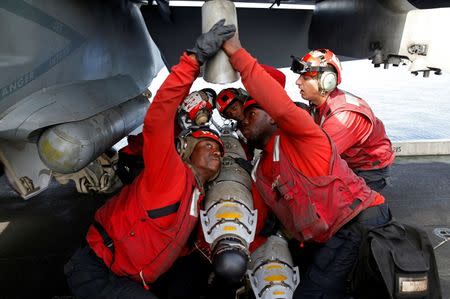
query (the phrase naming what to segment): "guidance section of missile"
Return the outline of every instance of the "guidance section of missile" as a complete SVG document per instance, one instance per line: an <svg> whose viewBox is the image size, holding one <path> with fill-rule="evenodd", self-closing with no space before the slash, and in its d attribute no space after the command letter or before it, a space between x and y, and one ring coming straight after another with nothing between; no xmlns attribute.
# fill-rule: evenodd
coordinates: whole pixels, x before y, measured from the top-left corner
<svg viewBox="0 0 450 299"><path fill-rule="evenodd" d="M299 272L298 267L294 267L292 258L288 248L288 244L285 238L278 233L269 237L265 244L259 247L252 255L247 274L254 293L257 299L271 299L278 298L289 299L293 297L293 293L300 281Z"/></svg>

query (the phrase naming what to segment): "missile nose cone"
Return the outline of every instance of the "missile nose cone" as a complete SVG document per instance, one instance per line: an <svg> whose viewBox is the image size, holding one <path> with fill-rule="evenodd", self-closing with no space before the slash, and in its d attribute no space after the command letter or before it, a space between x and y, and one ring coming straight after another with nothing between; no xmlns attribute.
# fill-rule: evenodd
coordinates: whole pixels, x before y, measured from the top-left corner
<svg viewBox="0 0 450 299"><path fill-rule="evenodd" d="M239 249L234 248L230 248L219 252L214 256L213 261L213 265L215 273L223 280L228 283L233 284L239 282L243 277L247 269L248 257L246 253Z"/></svg>

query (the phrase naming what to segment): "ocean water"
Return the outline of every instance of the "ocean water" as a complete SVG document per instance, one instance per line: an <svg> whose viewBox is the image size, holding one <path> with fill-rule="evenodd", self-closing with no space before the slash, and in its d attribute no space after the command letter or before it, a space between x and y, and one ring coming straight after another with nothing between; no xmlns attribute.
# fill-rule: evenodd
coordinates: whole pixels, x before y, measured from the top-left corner
<svg viewBox="0 0 450 299"><path fill-rule="evenodd" d="M436 75L432 74L426 79L422 75L414 76L408 70L406 65L397 68L391 67L387 70L380 68L374 68L368 60L345 62L342 88L365 99L372 108L375 113L384 123L388 134L393 141L440 139L450 139L450 74Z"/></svg>
<svg viewBox="0 0 450 299"><path fill-rule="evenodd" d="M382 120L388 134L392 141L403 141L441 139L450 139L450 74L445 74L438 76L431 73L429 78L425 78L421 75L415 76L410 73L407 66L391 67L386 70L382 67L375 69L369 60L357 60L342 62L343 68L342 83L339 87L362 98L368 102L378 118ZM294 101L304 101L301 97L295 82L298 77L287 68L282 68L281 71L286 74L286 91ZM208 87L212 88L218 92L223 88L232 87L244 87L240 81L231 84L219 85L210 84L199 78L194 83L191 91L197 90ZM153 96L168 74L167 68L163 68L149 87ZM221 117L215 114L216 121Z"/></svg>

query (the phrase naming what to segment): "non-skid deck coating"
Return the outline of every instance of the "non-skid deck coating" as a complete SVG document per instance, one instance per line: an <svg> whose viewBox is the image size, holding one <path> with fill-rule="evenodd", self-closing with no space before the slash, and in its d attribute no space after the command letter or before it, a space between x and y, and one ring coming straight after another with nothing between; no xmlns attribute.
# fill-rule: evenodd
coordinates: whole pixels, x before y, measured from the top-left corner
<svg viewBox="0 0 450 299"><path fill-rule="evenodd" d="M68 298L69 294L63 273L63 265L75 248L79 245L97 207L105 200L106 196L82 195L76 193L74 186L60 186L53 182L49 189L27 201L22 200L9 188L3 175L0 181L0 298ZM397 160L393 168L393 187L389 187L383 192L387 199L396 218L406 223L418 226L426 230L433 244L437 244L442 240L433 234L434 227L450 227L450 158L435 158L402 158ZM436 255L441 278L443 298L450 298L450 241L436 250Z"/></svg>

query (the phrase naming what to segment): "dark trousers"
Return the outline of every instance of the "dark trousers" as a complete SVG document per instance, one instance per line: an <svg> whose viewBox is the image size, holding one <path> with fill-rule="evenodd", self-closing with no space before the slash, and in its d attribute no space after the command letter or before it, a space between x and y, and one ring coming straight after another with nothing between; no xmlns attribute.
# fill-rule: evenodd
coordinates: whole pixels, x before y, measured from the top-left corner
<svg viewBox="0 0 450 299"><path fill-rule="evenodd" d="M367 170L368 171L356 170L354 171L357 175L363 178L368 186L373 190L379 192L387 186L391 186L391 168L392 167L388 166L386 167L381 169Z"/></svg>
<svg viewBox="0 0 450 299"><path fill-rule="evenodd" d="M106 267L102 260L98 258L92 250L87 246L77 251L65 266L65 271L68 283L73 295L78 299L103 298L120 299L118 298L149 299L161 298L174 299L184 299L198 298L213 299L234 298L234 296L237 286L232 286L216 279L212 279L212 266L197 250L185 257L180 257L168 271L159 277L155 282L151 284L150 291L145 290L142 284L135 281L127 277L121 277L116 275Z"/></svg>
<svg viewBox="0 0 450 299"><path fill-rule="evenodd" d="M312 262L300 278L300 283L294 294L294 299L312 298L335 299L352 298L347 292L347 279L357 259L362 238L360 231L356 226L361 225L371 228L386 224L391 218L387 203L379 206L373 207L365 210L339 230L327 243L315 247L312 252ZM301 259L307 258L300 253L297 258Z"/></svg>
<svg viewBox="0 0 450 299"><path fill-rule="evenodd" d="M127 277L120 277L111 272L105 265L100 258L98 258L88 245L85 247L77 250L64 268L68 284L73 294L77 299L100 298L105 298L117 299L121 298L152 299L158 298L154 294L145 290L142 285L134 281Z"/></svg>

